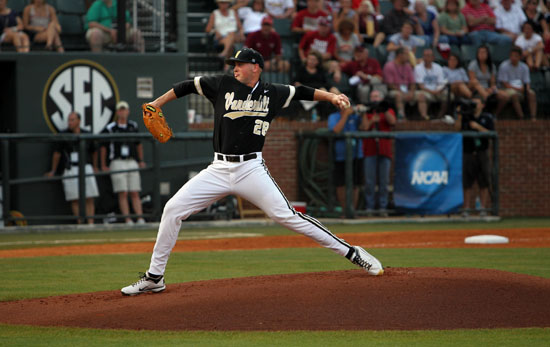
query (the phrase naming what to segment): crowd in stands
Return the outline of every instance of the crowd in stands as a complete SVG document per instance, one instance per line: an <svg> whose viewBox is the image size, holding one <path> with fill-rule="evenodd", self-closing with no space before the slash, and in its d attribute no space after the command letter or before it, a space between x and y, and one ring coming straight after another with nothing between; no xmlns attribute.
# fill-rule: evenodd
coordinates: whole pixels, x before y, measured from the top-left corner
<svg viewBox="0 0 550 347"><path fill-rule="evenodd" d="M430 119L429 106L434 102L445 104L455 97L471 97L479 95L490 104L494 102L497 116L510 101L519 117L524 117L521 102L525 98L532 119L536 114L536 97L530 87L530 73L548 70L550 51L550 14L547 0L339 0L215 0L217 8L210 15L204 31L213 35L213 45L220 48L217 54L222 58L231 57L239 47L246 46L258 50L264 57L267 70L289 74L292 82L305 83L313 78L317 84L351 93L354 102L366 103L371 90L376 89L395 103L398 119L405 119L408 105L416 105L421 118ZM12 45L17 52L27 52L42 43L42 49L63 52L62 29L56 13L56 9L44 0L31 0L21 12L11 11L8 0L0 0L0 23L2 47ZM96 0L89 1L84 18L85 39L93 53L117 44L117 0ZM136 52L144 52L144 41L140 31L132 29L130 13L126 11L126 41ZM279 33L281 25L286 25L287 34ZM520 58L516 63L513 56L519 52Z"/></svg>
<svg viewBox="0 0 550 347"><path fill-rule="evenodd" d="M0 43L2 47L12 45L16 52L25 53L34 48L41 50L65 52L61 37L63 30L57 15L57 10L45 0L29 0L27 5L20 11L15 11L8 7L9 0L0 0ZM118 40L117 21L117 0L97 0L85 2L89 5L87 9L84 1L77 2L85 12L83 22L84 36L91 52L101 52L107 47L116 45ZM126 41L135 52L145 52L145 46L140 30L134 30L131 24L132 22L129 11L125 12L126 27ZM37 45L42 42L43 46Z"/></svg>
<svg viewBox="0 0 550 347"><path fill-rule="evenodd" d="M293 84L305 84L330 90L349 91L354 103L368 103L371 90L376 90L395 104L398 120L406 119L412 106L416 106L417 114L424 119L437 118L450 111L447 106L457 98L471 98L479 95L499 115L510 102L519 118L525 118L522 102L526 101L528 117L536 119L536 96L530 86L530 74L548 70L550 50L550 14L545 0L396 0L380 2L376 0L315 0L297 1L295 6L291 0L236 0L215 0L220 8L212 14L206 32L214 31L216 40L224 44L220 55L227 57L244 45L259 50L269 64L265 70L290 73ZM232 21L215 20L217 11L227 11ZM281 23L290 25L289 35L283 37L278 33ZM292 42L292 54L284 54L282 41ZM429 112L432 103L440 105L437 112ZM222 35L216 25L231 29ZM224 37L232 37L229 45L224 42ZM514 57L519 53L519 61Z"/></svg>

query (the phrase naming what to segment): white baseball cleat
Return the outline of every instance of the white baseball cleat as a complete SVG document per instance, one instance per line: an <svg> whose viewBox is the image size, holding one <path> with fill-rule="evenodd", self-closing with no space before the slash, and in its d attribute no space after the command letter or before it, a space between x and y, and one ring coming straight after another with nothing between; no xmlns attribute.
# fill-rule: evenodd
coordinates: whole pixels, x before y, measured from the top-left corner
<svg viewBox="0 0 550 347"><path fill-rule="evenodd" d="M121 293L125 295L138 295L144 293L151 292L156 293L164 291L166 288L164 278L161 274L158 278L150 276L148 272L142 274L140 280L128 286L121 289Z"/></svg>
<svg viewBox="0 0 550 347"><path fill-rule="evenodd" d="M378 276L384 274L384 270L382 265L380 261L370 254L364 249L358 246L352 246L353 252L349 258L352 263L357 265L363 268L369 274L374 276Z"/></svg>

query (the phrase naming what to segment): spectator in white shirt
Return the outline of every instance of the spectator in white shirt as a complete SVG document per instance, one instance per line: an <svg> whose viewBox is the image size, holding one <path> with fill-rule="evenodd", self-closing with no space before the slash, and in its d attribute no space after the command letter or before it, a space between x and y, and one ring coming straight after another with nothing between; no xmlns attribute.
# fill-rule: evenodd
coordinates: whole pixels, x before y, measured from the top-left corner
<svg viewBox="0 0 550 347"><path fill-rule="evenodd" d="M530 76L529 69L526 64L521 61L522 50L518 47L513 47L510 52L510 58L499 65L498 76L498 81L505 93L509 96L517 116L521 119L525 118L521 103L527 95L530 114L533 121L536 120L537 106L535 93L530 87Z"/></svg>
<svg viewBox="0 0 550 347"><path fill-rule="evenodd" d="M247 35L250 33L258 31L261 29L261 24L264 17L268 15L265 11L264 4L264 0L253 0L250 7L248 6L249 2L248 0L238 0L232 8L237 11L239 17L242 21L243 30L245 35Z"/></svg>
<svg viewBox="0 0 550 347"><path fill-rule="evenodd" d="M414 72L415 80L418 85L420 90L424 95L428 103L439 102L441 103L441 108L439 109L438 118L441 118L446 111L449 97L442 67L438 64L434 62L434 54L432 48L428 48L423 51L423 61L415 66ZM420 110L421 114L427 115L427 109L425 110ZM424 107L428 107L426 103Z"/></svg>
<svg viewBox="0 0 550 347"><path fill-rule="evenodd" d="M515 45L522 49L522 57L528 66L531 71L536 70L540 68L543 61L544 53L543 55L544 46L543 42L542 37L534 32L534 24L530 21L528 21L523 24L522 29L522 34L515 40ZM548 61L545 61L545 65L547 65Z"/></svg>
<svg viewBox="0 0 550 347"><path fill-rule="evenodd" d="M264 3L266 12L274 19L278 19L291 18L295 12L295 5L293 0L265 0Z"/></svg>
<svg viewBox="0 0 550 347"><path fill-rule="evenodd" d="M513 40L514 42L521 32L521 28L526 19L524 12L519 8L512 6L512 0L501 0L502 7L498 7L494 12L496 17L496 22L495 27L496 31L509 37Z"/></svg>

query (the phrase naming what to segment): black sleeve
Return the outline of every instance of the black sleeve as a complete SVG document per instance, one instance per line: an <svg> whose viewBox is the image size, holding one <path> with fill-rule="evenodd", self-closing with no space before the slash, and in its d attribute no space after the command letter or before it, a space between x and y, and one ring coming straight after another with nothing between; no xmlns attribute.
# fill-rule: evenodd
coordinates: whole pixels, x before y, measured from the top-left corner
<svg viewBox="0 0 550 347"><path fill-rule="evenodd" d="M314 95L315 89L310 87L304 86L297 86L296 89L294 97L295 100L308 100L312 101L314 97Z"/></svg>
<svg viewBox="0 0 550 347"><path fill-rule="evenodd" d="M197 90L196 88L193 80L185 80L187 81L183 81L173 84L173 88L174 92L178 98L180 98L189 94L193 93L197 94Z"/></svg>
<svg viewBox="0 0 550 347"><path fill-rule="evenodd" d="M178 98L192 93L198 94L204 96L210 100L214 100L219 91L220 85L225 75L219 75L217 76L198 76L191 80L187 80L182 82L177 83L173 86L175 94Z"/></svg>

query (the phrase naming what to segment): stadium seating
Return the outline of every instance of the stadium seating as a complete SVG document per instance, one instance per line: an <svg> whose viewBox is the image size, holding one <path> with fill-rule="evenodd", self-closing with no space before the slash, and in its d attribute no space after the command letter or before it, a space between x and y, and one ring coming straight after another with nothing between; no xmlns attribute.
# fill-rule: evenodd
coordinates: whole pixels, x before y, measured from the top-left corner
<svg viewBox="0 0 550 347"><path fill-rule="evenodd" d="M56 8L58 12L58 13L69 14L81 14L86 13L86 5L84 1L85 0L75 0L77 1L71 0L72 1L64 0L57 0L57 4Z"/></svg>
<svg viewBox="0 0 550 347"><path fill-rule="evenodd" d="M9 0L6 5L7 7L11 9L17 13L21 15L25 7L25 6L29 4L29 1L27 0Z"/></svg>
<svg viewBox="0 0 550 347"><path fill-rule="evenodd" d="M384 15L393 9L393 5L391 1L385 0L381 0L383 1L379 1L380 7L380 11L382 15Z"/></svg>

